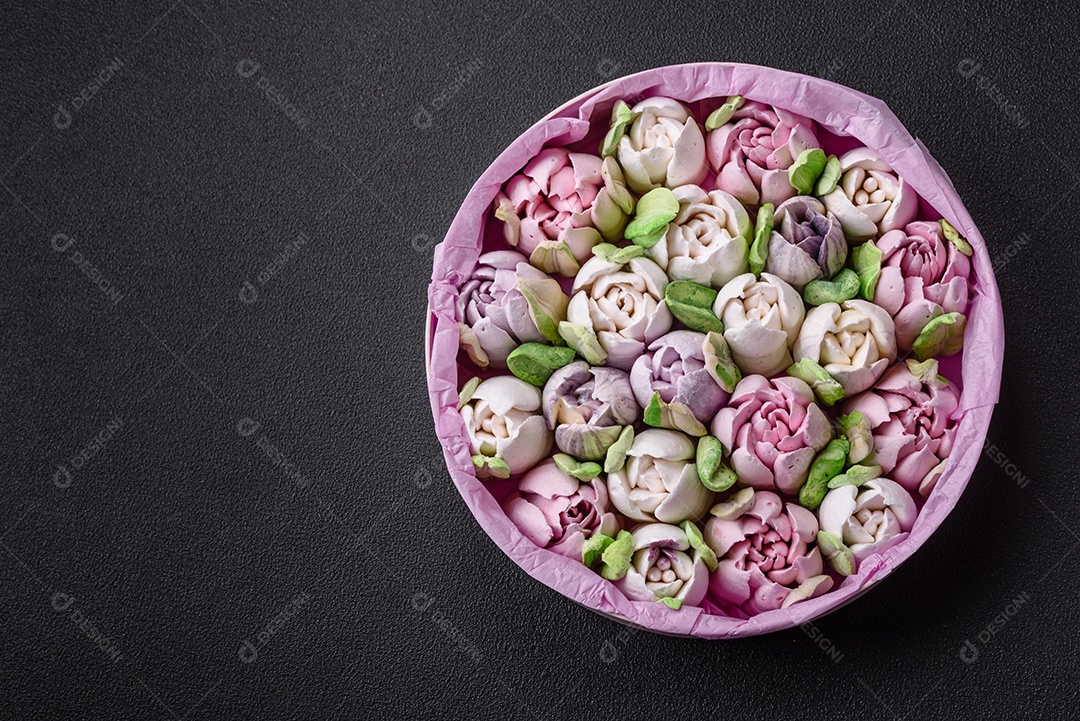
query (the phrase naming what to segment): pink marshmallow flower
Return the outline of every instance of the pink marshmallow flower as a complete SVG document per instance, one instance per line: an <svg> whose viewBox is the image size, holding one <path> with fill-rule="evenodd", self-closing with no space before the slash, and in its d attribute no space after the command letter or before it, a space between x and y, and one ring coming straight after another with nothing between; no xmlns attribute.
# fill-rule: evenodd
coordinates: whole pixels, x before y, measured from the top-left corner
<svg viewBox="0 0 1080 721"><path fill-rule="evenodd" d="M709 590L717 601L735 606L749 615L786 607L796 602L822 594L832 588L832 578L823 574L822 556L815 542L819 527L813 512L793 503L784 503L775 493L745 488L733 495L727 502L716 505L705 527L704 538L719 560L718 569L711 574Z"/></svg>
<svg viewBox="0 0 1080 721"><path fill-rule="evenodd" d="M767 203L778 204L796 195L788 177L788 169L804 150L820 147L810 119L755 101L747 101L736 111L728 122L709 133L707 141L708 159L717 173L716 188L725 191L747 205L755 206Z"/></svg>
<svg viewBox="0 0 1080 721"><path fill-rule="evenodd" d="M727 406L718 412L712 423L712 433L731 455L731 462L741 485L789 494L797 493L806 480L811 465L817 453L828 444L832 437L832 428L829 419L816 403L811 387L797 378L781 377L770 380L760 375L751 375L743 378L736 386Z"/></svg>
<svg viewBox="0 0 1080 721"><path fill-rule="evenodd" d="M598 156L569 152L561 148L547 148L539 153L524 169L522 173L511 178L495 199L495 216L505 223L504 236L507 242L529 256L530 262L546 272L572 277L590 254L591 249L606 237L619 238L627 219L625 208L627 195L621 170L614 162L605 164Z"/></svg>
<svg viewBox="0 0 1080 721"><path fill-rule="evenodd" d="M598 532L613 537L618 533L620 525L616 516L611 510L606 488L601 478L594 478L588 482L582 482L561 470L552 458L530 470L519 480L517 492L508 497L501 506L508 517L528 539L538 546L581 561L583 542Z"/></svg>
<svg viewBox="0 0 1080 721"><path fill-rule="evenodd" d="M910 349L925 325L934 317L953 312L966 313L969 298L971 266L970 259L945 238L938 222L917 221L886 233L875 243L882 254L882 266L875 290L874 302L893 315L898 345L903 350Z"/></svg>
<svg viewBox="0 0 1080 721"><path fill-rule="evenodd" d="M881 466L882 473L909 491L917 490L925 496L936 481L952 448L957 424L954 418L959 405L959 393L949 382L939 375L937 361L932 359L921 363L910 360L892 367L873 388L847 401L843 407L844 414L859 410L869 423L873 437L873 461L863 461Z"/></svg>

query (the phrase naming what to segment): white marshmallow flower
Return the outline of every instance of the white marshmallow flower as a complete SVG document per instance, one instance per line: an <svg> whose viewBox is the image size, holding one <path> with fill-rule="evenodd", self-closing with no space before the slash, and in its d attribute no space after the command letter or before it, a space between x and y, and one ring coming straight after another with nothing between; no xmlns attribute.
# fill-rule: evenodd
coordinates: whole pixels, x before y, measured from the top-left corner
<svg viewBox="0 0 1080 721"><path fill-rule="evenodd" d="M704 600L709 584L709 567L700 550L692 546L691 540L683 529L677 526L663 523L641 524L632 531L633 552L625 575L614 583L630 600L645 601L663 601L674 609L683 605L698 606Z"/></svg>
<svg viewBox="0 0 1080 721"><path fill-rule="evenodd" d="M795 361L810 357L843 387L845 397L850 397L873 386L896 356L896 340L893 320L885 309L868 301L855 299L841 303L827 303L811 309L805 316L794 350Z"/></svg>
<svg viewBox="0 0 1080 721"><path fill-rule="evenodd" d="M680 206L678 214L669 224L663 239L645 252L674 280L688 280L702 285L719 288L735 277L749 270L748 259L749 241L753 232L749 214L735 197L721 190L706 191L697 185L683 185L674 189L673 193Z"/></svg>
<svg viewBox="0 0 1080 721"><path fill-rule="evenodd" d="M640 194L661 186L672 188L687 184L700 184L706 177L708 169L705 141L701 128L688 110L682 103L667 97L653 97L642 101L631 109L634 119L627 133L618 140L617 158L631 189Z"/></svg>
<svg viewBox="0 0 1080 721"><path fill-rule="evenodd" d="M636 257L623 264L612 262L595 255L582 266L574 281L571 300L567 309L567 321L559 324L559 331L563 338L592 365L605 364L626 371L630 370L647 345L666 333L671 327L673 319L664 297L668 279L663 270L654 262L644 257Z"/></svg>
<svg viewBox="0 0 1080 721"><path fill-rule="evenodd" d="M821 531L831 534L842 541L857 562L886 549L913 527L918 511L911 494L897 483L887 478L876 478L861 486L847 485L829 491L818 510L818 517Z"/></svg>
<svg viewBox="0 0 1080 721"><path fill-rule="evenodd" d="M839 158L841 177L836 188L821 198L826 207L840 223L848 240L854 242L864 241L898 228L903 228L914 219L918 208L918 198L915 192L903 179L899 178L889 165L867 147L852 149Z"/></svg>
<svg viewBox="0 0 1080 721"><path fill-rule="evenodd" d="M690 438L681 432L663 429L649 429L635 435L622 468L608 474L607 481L610 501L622 514L636 521L671 523L701 519L709 509L714 495L700 481L695 463L696 445Z"/></svg>
<svg viewBox="0 0 1080 721"><path fill-rule="evenodd" d="M734 361L744 373L772 376L786 369L792 362L791 350L798 336L805 314L802 296L789 284L780 278L769 273L762 273L760 280L752 273L745 273L734 278L721 288L713 305L713 312L724 324L724 338L728 343Z"/></svg>
<svg viewBox="0 0 1080 721"><path fill-rule="evenodd" d="M479 383L471 394L463 398L460 413L466 427L471 447L473 464L478 478L504 478L525 472L550 454L553 436L541 412L541 393L539 389L513 376L497 376Z"/></svg>

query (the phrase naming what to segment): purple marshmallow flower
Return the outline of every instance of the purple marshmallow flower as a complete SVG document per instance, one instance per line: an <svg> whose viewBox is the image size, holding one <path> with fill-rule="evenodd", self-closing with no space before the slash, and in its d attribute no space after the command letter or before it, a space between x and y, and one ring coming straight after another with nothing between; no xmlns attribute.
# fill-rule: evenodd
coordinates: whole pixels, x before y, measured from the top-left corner
<svg viewBox="0 0 1080 721"><path fill-rule="evenodd" d="M683 404L698 421L707 425L727 401L728 395L718 384L706 368L704 346L708 342L705 334L688 330L669 332L649 345L648 352L638 358L631 369L630 380L635 397L642 407L647 407L654 392L659 393L661 400L669 404Z"/></svg>

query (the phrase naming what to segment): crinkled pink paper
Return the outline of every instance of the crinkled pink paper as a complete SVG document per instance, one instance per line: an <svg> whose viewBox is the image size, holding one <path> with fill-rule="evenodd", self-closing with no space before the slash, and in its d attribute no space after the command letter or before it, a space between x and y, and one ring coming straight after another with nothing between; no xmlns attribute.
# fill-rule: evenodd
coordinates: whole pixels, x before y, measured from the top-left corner
<svg viewBox="0 0 1080 721"><path fill-rule="evenodd" d="M726 63L700 63L654 69L607 83L562 106L517 138L482 175L465 199L444 240L436 249L430 289L427 358L429 393L437 431L453 481L481 526L514 562L539 581L597 612L656 632L714 639L747 636L793 627L837 609L863 593L914 553L951 511L966 486L979 459L999 389L1004 340L1003 317L997 288L985 243L943 169L881 101L832 82L770 68ZM944 472L906 539L882 553L865 559L855 574L821 597L744 620L711 614L687 605L676 612L659 603L630 601L607 581L578 562L532 545L503 513L496 498L475 478L465 427L458 413L458 331L454 313L457 286L471 274L481 249L484 227L498 189L546 145L566 145L585 137L590 118L605 124L614 100L663 95L686 101L735 95L775 105L810 117L835 134L853 136L882 156L918 192L926 205L950 220L973 245L977 291L968 313L962 368L961 424Z"/></svg>

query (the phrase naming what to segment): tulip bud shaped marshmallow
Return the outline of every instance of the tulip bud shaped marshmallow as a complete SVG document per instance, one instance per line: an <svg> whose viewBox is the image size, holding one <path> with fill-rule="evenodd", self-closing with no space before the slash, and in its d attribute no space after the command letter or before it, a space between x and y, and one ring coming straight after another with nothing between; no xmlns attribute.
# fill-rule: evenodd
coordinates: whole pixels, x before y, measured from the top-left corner
<svg viewBox="0 0 1080 721"><path fill-rule="evenodd" d="M951 384L938 374L938 365L936 359L918 363L910 359L889 369L873 388L847 401L841 410L845 413L860 412L868 422L873 436L872 462L880 466L883 474L910 491L918 490L923 496L928 495L952 449L957 424L953 417L959 406L959 394Z"/></svg>
<svg viewBox="0 0 1080 721"><path fill-rule="evenodd" d="M709 581L709 569L699 550L693 547L685 531L678 526L661 523L648 523L637 526L633 531L633 552L626 575L616 581L616 585L629 599L641 601L665 601L675 609L682 605L699 606L707 593Z"/></svg>
<svg viewBox="0 0 1080 721"><path fill-rule="evenodd" d="M797 338L805 313L802 297L789 283L769 273L762 273L760 281L750 272L733 279L720 290L713 304L713 312L724 324L724 335L736 364L746 373L772 376L786 369L792 362L791 350Z"/></svg>
<svg viewBox="0 0 1080 721"><path fill-rule="evenodd" d="M910 223L903 229L890 230L874 243L882 255L880 272L873 297L874 302L883 307L894 319L898 347L910 350L923 329L933 318L949 313L966 313L970 291L971 261L963 251L945 239L939 223L919 221Z"/></svg>
<svg viewBox="0 0 1080 721"><path fill-rule="evenodd" d="M914 190L902 179L898 177L888 164L866 147L852 150L839 157L841 177L837 187L822 198L824 204L840 223L849 242L857 242L873 238L897 228L902 228L913 220L918 210L918 198Z"/></svg>
<svg viewBox="0 0 1080 721"><path fill-rule="evenodd" d="M604 364L627 371L650 343L670 330L673 320L664 298L668 278L659 266L647 258L637 257L620 264L595 255L583 265L573 284L573 294L567 309L567 322L560 324L559 331L565 341L592 364Z"/></svg>
<svg viewBox="0 0 1080 721"><path fill-rule="evenodd" d="M757 374L742 379L735 388L727 406L718 413L712 423L712 433L731 455L731 463L742 485L789 494L795 494L806 480L816 454L828 444L832 437L831 422L817 404L810 386L798 378L781 377L770 380Z"/></svg>
<svg viewBox="0 0 1080 721"><path fill-rule="evenodd" d="M829 491L818 510L820 529L838 539L850 550L854 563L858 562L875 553L885 550L903 537L913 527L917 514L917 507L910 493L901 486L890 479L881 477L869 481L862 486L846 485ZM857 568L853 563L850 570L854 572Z"/></svg>
<svg viewBox="0 0 1080 721"><path fill-rule="evenodd" d="M823 278L828 280L842 268L847 257L848 249L843 230L833 214L827 211L820 201L812 197L798 196L784 202L775 211L773 232L770 237L765 268L768 272L784 280L800 292L809 281Z"/></svg>
<svg viewBox="0 0 1080 721"><path fill-rule="evenodd" d="M472 276L459 290L457 305L461 346L478 368L505 367L507 357L519 344L529 342L549 342L557 339L557 326L564 318L569 300L556 280L529 264L524 256L515 251L494 251L480 256Z"/></svg>
<svg viewBox="0 0 1080 721"><path fill-rule="evenodd" d="M739 201L726 192L719 190L707 192L695 184L674 188L673 193L679 204L678 214L668 225L664 236L646 252L673 280L688 280L702 285L719 288L735 277L748 271L748 245L752 232L750 217Z"/></svg>
<svg viewBox="0 0 1080 721"><path fill-rule="evenodd" d="M556 444L562 452L580 460L593 461L604 460L608 450L619 438L625 426L631 425L640 417L641 411L634 397L628 374L620 370L603 367L591 367L584 361L576 361L555 371L546 382L542 393L543 412L548 428L554 430Z"/></svg>
<svg viewBox="0 0 1080 721"><path fill-rule="evenodd" d="M491 477L505 478L526 471L550 453L552 441L552 434L540 412L541 394L538 389L512 376L499 376L481 382L463 403L460 412L469 437L477 477L483 479Z"/></svg>
<svg viewBox="0 0 1080 721"><path fill-rule="evenodd" d="M708 423L728 400L728 394L718 383L706 367L706 346L708 340L705 334L687 330L669 332L649 345L648 352L638 358L630 372L630 381L637 401L643 408L648 407L654 393L659 393L660 399L667 404L681 403L700 423Z"/></svg>
<svg viewBox="0 0 1080 721"><path fill-rule="evenodd" d="M695 463L696 445L689 437L678 431L659 429L650 429L637 433L628 452L625 465L617 471L608 474L608 489L612 504L627 517L639 521L659 521L665 523L677 523L687 520L698 520L706 513L714 496L700 481Z"/></svg>
<svg viewBox="0 0 1080 721"><path fill-rule="evenodd" d="M643 194L656 187L676 188L681 185L702 183L708 172L705 143L701 128L683 104L670 98L654 97L642 101L631 109L634 118L626 134L618 141L617 158L624 172L627 183L633 191Z"/></svg>
<svg viewBox="0 0 1080 721"><path fill-rule="evenodd" d="M827 303L812 309L806 315L795 348L794 355L796 362L806 357L816 362L843 387L845 397L850 397L872 386L896 357L896 343L893 320L882 307L863 300L848 300L841 304Z"/></svg>

